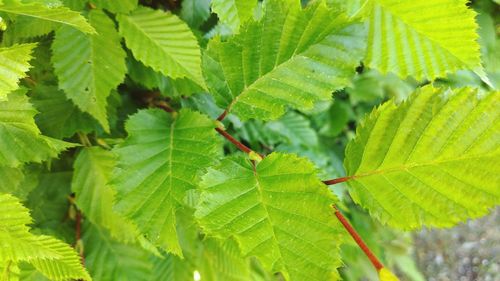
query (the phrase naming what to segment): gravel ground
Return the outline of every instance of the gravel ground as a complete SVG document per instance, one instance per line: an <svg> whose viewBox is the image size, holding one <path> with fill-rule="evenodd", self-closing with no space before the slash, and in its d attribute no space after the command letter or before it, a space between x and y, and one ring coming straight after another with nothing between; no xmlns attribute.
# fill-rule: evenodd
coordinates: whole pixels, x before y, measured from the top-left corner
<svg viewBox="0 0 500 281"><path fill-rule="evenodd" d="M475 220L469 221L466 223L450 229L432 230L427 229L415 234L416 259L420 269L428 281L500 281L500 208L498 208L488 216Z"/></svg>

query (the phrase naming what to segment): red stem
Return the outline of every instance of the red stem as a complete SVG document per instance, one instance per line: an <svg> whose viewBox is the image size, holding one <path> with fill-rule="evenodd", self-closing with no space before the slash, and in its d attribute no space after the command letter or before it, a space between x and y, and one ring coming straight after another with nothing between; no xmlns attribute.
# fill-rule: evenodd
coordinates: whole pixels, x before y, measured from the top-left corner
<svg viewBox="0 0 500 281"><path fill-rule="evenodd" d="M364 242L360 236L348 221L340 212L335 206L333 206L335 215L358 245L368 258L377 271L379 271L384 267L383 265L377 258Z"/></svg>
<svg viewBox="0 0 500 281"><path fill-rule="evenodd" d="M221 121L225 119L223 118L225 118L227 114L227 110L225 110L221 113L222 114L217 117L217 121Z"/></svg>
<svg viewBox="0 0 500 281"><path fill-rule="evenodd" d="M332 185L348 181L349 180L354 178L354 176L349 176L345 177L342 177L329 180L326 180L322 182L327 185Z"/></svg>
<svg viewBox="0 0 500 281"><path fill-rule="evenodd" d="M220 128L215 128L216 131L225 138L236 146L237 148L246 153L250 153L252 150L237 140L224 130Z"/></svg>

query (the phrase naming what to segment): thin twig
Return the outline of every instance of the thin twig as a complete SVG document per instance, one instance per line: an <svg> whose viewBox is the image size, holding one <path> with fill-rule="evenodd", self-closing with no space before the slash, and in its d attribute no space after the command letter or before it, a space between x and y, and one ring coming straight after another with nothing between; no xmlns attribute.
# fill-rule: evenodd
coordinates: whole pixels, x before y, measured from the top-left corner
<svg viewBox="0 0 500 281"><path fill-rule="evenodd" d="M383 265L368 247L364 242L360 236L348 221L335 206L333 206L334 212L335 215L358 245L368 258L377 271L379 271L384 267Z"/></svg>
<svg viewBox="0 0 500 281"><path fill-rule="evenodd" d="M253 151L248 147L243 144L237 140L224 130L218 127L214 129L221 135L237 147L237 148L246 153L249 153Z"/></svg>
<svg viewBox="0 0 500 281"><path fill-rule="evenodd" d="M223 119L225 118L227 114L227 110L224 110L217 118L216 120L219 121L225 120Z"/></svg>
<svg viewBox="0 0 500 281"><path fill-rule="evenodd" d="M323 183L327 185L334 185L340 183L345 182L349 180L354 178L354 176L348 176L346 177L342 177L329 180L324 180Z"/></svg>

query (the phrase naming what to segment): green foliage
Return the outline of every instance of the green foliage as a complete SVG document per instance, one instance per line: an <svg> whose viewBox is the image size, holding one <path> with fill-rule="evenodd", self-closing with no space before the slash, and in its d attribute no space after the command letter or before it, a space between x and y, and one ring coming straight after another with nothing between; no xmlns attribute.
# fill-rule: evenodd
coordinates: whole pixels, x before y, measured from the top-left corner
<svg viewBox="0 0 500 281"><path fill-rule="evenodd" d="M64 90L66 94L82 111L87 112L96 118L107 132L109 128L106 109L107 99L113 89L122 82L126 71L125 60L125 53L119 44L120 39L112 21L104 12L96 10L89 13L89 22L94 25L98 33L90 36L70 27L62 27L56 33L52 48L54 55L52 59L54 70L59 80L59 87Z"/></svg>
<svg viewBox="0 0 500 281"><path fill-rule="evenodd" d="M229 26L233 31L238 32L239 28L243 24L253 16L255 7L256 7L258 1L254 0L231 0L227 1L223 0L212 0L212 9L218 16L221 22Z"/></svg>
<svg viewBox="0 0 500 281"><path fill-rule="evenodd" d="M20 44L5 48L0 48L0 71L2 75L0 79L0 102L6 99L6 95L10 92L18 88L18 83L19 79L24 77L26 72L29 70L30 66L29 62L32 58L31 55L32 51L36 44Z"/></svg>
<svg viewBox="0 0 500 281"><path fill-rule="evenodd" d="M500 98L499 91L481 95L476 90L465 88L454 92L447 90L424 87L415 93L406 101L399 105L389 101L373 111L358 129L356 138L347 146L345 164L348 175L352 176L350 193L355 201L367 208L373 216L396 227L407 229L414 229L423 225L434 226L451 226L467 219L482 216L500 201L500 191L498 187L500 168L498 161L500 150L498 140L500 128L499 115Z"/></svg>
<svg viewBox="0 0 500 281"><path fill-rule="evenodd" d="M90 277L81 264L80 259L74 250L68 245L63 242L52 237L43 235L37 236L30 233L27 224L31 224L31 218L27 209L21 205L18 199L8 194L0 194L0 240L2 241L0 251L0 267L3 268L2 276L6 276L7 280L10 280L9 273L11 266L16 266L21 261L25 261L31 264L40 272L47 277L53 280L66 280L72 278L76 278L90 281Z"/></svg>
<svg viewBox="0 0 500 281"><path fill-rule="evenodd" d="M119 157L116 174L112 181L118 192L116 207L119 211L135 222L141 230L153 242L170 252L182 255L176 232L176 215L177 209L184 205L188 205L186 197L189 191L196 189L197 178L204 169L213 164L220 152L218 147L219 143L214 130L214 123L201 114L187 110L182 110L177 116L173 117L159 110L144 110L130 117L126 125L126 129L129 135L125 142L114 150Z"/></svg>
<svg viewBox="0 0 500 281"><path fill-rule="evenodd" d="M129 15L118 15L118 20L120 28L120 34L124 37L127 46L138 60L167 76L174 78L188 77L201 86L205 85L202 78L200 63L201 59L200 49L197 42L192 32L187 25L176 16L172 14L146 8L139 8Z"/></svg>
<svg viewBox="0 0 500 281"><path fill-rule="evenodd" d="M361 24L350 22L346 16L333 9L328 9L320 0L303 10L298 3L293 4L282 1L269 1L262 19L251 21L243 27L240 33L224 42L216 39L211 41L204 58L204 69L208 87L215 96L218 105L242 118L275 119L284 114L287 106L310 110L316 101L330 99L332 91L345 87L351 78L364 50L364 43L359 35Z"/></svg>
<svg viewBox="0 0 500 281"><path fill-rule="evenodd" d="M17 16L21 18L27 18L36 24L46 22L48 22L55 25L54 29L61 25L72 27L77 29L85 33L96 33L95 29L88 23L82 15L65 7L47 7L47 6L37 2L24 4L25 3L17 3L17 1L6 1L6 4L0 6L0 11L9 15Z"/></svg>
<svg viewBox="0 0 500 281"><path fill-rule="evenodd" d="M468 2L461 0L416 1L368 0L263 0L106 1L102 0L0 0L0 280L163 280L246 281L396 279L389 267L409 281L424 280L411 257L412 235L403 231L428 227L448 227L484 215L500 203L500 157L500 67L497 6L487 0ZM373 257L367 258L345 229L358 233L383 264L382 270ZM343 217L336 209L344 213L355 229L337 221Z"/></svg>
<svg viewBox="0 0 500 281"><path fill-rule="evenodd" d="M41 135L39 130L35 123L33 116L37 113L30 103L22 90L19 90L8 94L8 101L0 102L0 134L2 137L0 140L0 160L2 165L13 167L17 167L27 162L41 162L57 156L61 151L73 146L73 144Z"/></svg>
<svg viewBox="0 0 500 281"><path fill-rule="evenodd" d="M205 176L201 184L202 192L196 214L203 229L208 233L224 239L233 235L241 246L244 255L258 257L269 270L280 271L290 280L320 280L325 277L330 279L336 276L335 268L340 263L336 254L336 245L342 240L334 219L331 215L331 206L335 201L317 177L312 163L292 155L274 153L268 156L255 166L250 160L239 157L225 159Z"/></svg>
<svg viewBox="0 0 500 281"><path fill-rule="evenodd" d="M372 0L367 4L369 11L369 18L368 45L366 57L367 65L385 72L392 71L403 77L410 75L417 79L443 77L449 72L453 72L461 69L471 69L487 81L481 62L476 30L478 25L474 22L475 13L466 7L466 0L412 1Z"/></svg>

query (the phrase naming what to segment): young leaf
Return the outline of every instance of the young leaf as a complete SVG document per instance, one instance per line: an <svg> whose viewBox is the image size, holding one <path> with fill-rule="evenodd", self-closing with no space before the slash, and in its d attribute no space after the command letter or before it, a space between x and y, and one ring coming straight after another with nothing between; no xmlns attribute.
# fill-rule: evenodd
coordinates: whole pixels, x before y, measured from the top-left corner
<svg viewBox="0 0 500 281"><path fill-rule="evenodd" d="M183 110L175 117L157 109L140 111L129 119L126 124L126 129L129 135L125 142L114 150L119 155L118 168L112 182L117 188L117 201L116 208L137 224L140 230L154 243L177 255L182 255L176 232L176 220L175 215L178 207L185 204L186 191L196 188L196 176L216 160L220 152L218 147L219 139L215 134L214 123L205 116L188 110Z"/></svg>
<svg viewBox="0 0 500 281"><path fill-rule="evenodd" d="M225 42L215 39L210 42L208 51L204 57L204 74L209 88L220 106L244 119L254 118L261 119L275 119L283 115L287 106L303 109L310 109L316 101L330 99L332 91L342 88L349 84L349 80L354 74L364 51L363 30L361 24L349 22L347 16L327 7L322 1L316 1L303 10L298 1L271 0L267 2L263 18L258 21L251 21L242 27L241 33Z"/></svg>
<svg viewBox="0 0 500 281"><path fill-rule="evenodd" d="M500 202L500 190L497 185L500 180L500 145L499 141L500 123L500 92L491 92L481 96L476 89L464 88L455 91L425 87L415 93L404 103L397 105L391 101L384 104L372 112L357 131L356 137L347 145L345 165L348 175L352 177L349 191L355 202L368 209L373 216L395 227L406 229L414 229L423 226L452 226L469 218L475 218L486 214L489 209Z"/></svg>
<svg viewBox="0 0 500 281"><path fill-rule="evenodd" d="M199 45L194 35L186 24L175 15L157 10L141 7L132 12L130 15L118 15L119 29L120 33L125 39L126 45L137 59L153 69L173 78L177 78L188 77L201 86L205 86L201 72L201 57Z"/></svg>
<svg viewBox="0 0 500 281"><path fill-rule="evenodd" d="M20 44L4 48L0 48L0 73L3 75L0 75L0 101L5 100L8 93L18 88L18 83L19 79L24 77L26 72L29 70L30 66L29 62L32 58L31 54L36 45L37 44Z"/></svg>
<svg viewBox="0 0 500 281"><path fill-rule="evenodd" d="M333 196L317 177L313 164L306 160L293 155L272 153L255 166L250 160L239 157L225 158L219 165L212 169L203 177L201 199L195 215L207 234L225 239L234 235L245 256L256 256L270 270L282 272L288 280L319 280L332 279L337 275L336 268L341 264L338 256L339 234L338 226L332 215L332 205L335 201Z"/></svg>
<svg viewBox="0 0 500 281"><path fill-rule="evenodd" d="M26 162L41 162L57 156L60 152L70 147L74 146L73 144L54 139L41 135L34 121L34 116L37 112L29 102L27 97L19 90L8 95L8 101L0 102L0 140L0 164L11 167L17 167Z"/></svg>
<svg viewBox="0 0 500 281"><path fill-rule="evenodd" d="M212 9L218 16L221 22L229 26L233 32L237 33L241 25L252 17L256 6L258 1L254 0L212 0Z"/></svg>
<svg viewBox="0 0 500 281"><path fill-rule="evenodd" d="M106 131L109 131L106 108L107 98L110 94L112 89L116 88L123 80L126 72L125 59L126 55L120 44L120 39L113 22L103 11L93 10L89 14L89 20L96 28L98 34L87 35L70 27L62 27L56 33L52 49L54 53L52 60L55 72L59 79L59 87L64 90L67 96L83 111L89 113L97 119Z"/></svg>
<svg viewBox="0 0 500 281"><path fill-rule="evenodd" d="M116 13L127 13L136 8L138 3L138 0L122 0L118 1L100 0L91 0L90 2L96 6L98 8L105 9L111 12Z"/></svg>
<svg viewBox="0 0 500 281"><path fill-rule="evenodd" d="M55 7L50 8L40 3L32 3L26 4L20 3L16 3L16 1L10 1L8 4L0 5L0 12L4 12L10 14L29 18L33 20L39 21L41 20L50 22L75 28L85 33L96 33L95 29L90 25L82 15L63 6Z"/></svg>
<svg viewBox="0 0 500 281"><path fill-rule="evenodd" d="M479 46L477 42L478 36L476 32L475 12L466 6L466 0L407 1L389 0L373 0L369 3L371 9L369 19L369 26L368 45L366 57L367 65L384 73L392 71L402 77L410 75L420 80L426 78L431 80L437 77L443 77L447 73L462 69L469 69L474 71L482 78L488 81L481 65Z"/></svg>

